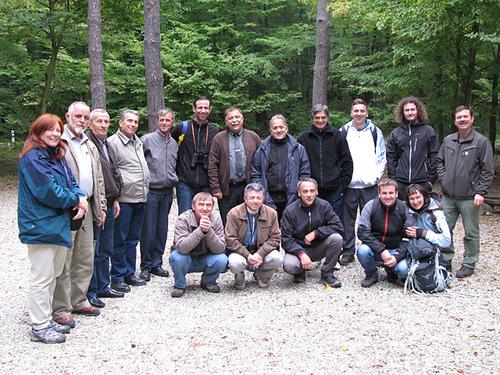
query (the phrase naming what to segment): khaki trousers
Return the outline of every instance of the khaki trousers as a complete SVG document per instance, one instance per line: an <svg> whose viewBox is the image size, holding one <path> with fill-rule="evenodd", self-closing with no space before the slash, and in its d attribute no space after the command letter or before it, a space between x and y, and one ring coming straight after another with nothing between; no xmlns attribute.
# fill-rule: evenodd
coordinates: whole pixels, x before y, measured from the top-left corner
<svg viewBox="0 0 500 375"><path fill-rule="evenodd" d="M31 264L30 268L29 283L28 304L30 320L33 328L38 329L42 329L48 326L51 319L52 305L53 298L56 282L56 278L62 273L67 253L69 249L65 247L56 245L28 245L28 255Z"/></svg>
<svg viewBox="0 0 500 375"><path fill-rule="evenodd" d="M257 274L260 279L265 282L269 282L273 274L276 270L282 266L283 262L283 255L277 250L273 250L264 257L262 265L258 269L254 269L253 267L249 266L247 261L244 257L239 254L235 253L231 253L228 258L229 269L235 274L243 272L246 269Z"/></svg>
<svg viewBox="0 0 500 375"><path fill-rule="evenodd" d="M53 303L53 315L54 319L70 315L73 310L79 310L90 306L86 296L87 292L93 272L94 250L93 227L93 218L92 211L89 210L83 222L82 226L78 231L72 232L73 246L67 253L63 271L56 281Z"/></svg>

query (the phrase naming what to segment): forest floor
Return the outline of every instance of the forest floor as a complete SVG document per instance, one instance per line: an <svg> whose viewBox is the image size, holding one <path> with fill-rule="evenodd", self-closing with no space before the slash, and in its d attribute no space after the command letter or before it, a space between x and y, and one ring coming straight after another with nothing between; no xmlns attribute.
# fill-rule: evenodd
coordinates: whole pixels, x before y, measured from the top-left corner
<svg viewBox="0 0 500 375"><path fill-rule="evenodd" d="M382 270L380 282L368 289L359 286L364 275L359 264L352 264L335 273L344 282L341 289L324 288L319 282L319 270L310 271L306 284L294 285L291 277L280 271L274 276L269 290L261 290L247 273L247 290L235 291L231 272L221 275L219 282L222 289L220 294L211 294L199 289L200 274L188 275L188 292L180 299L171 299L172 276L166 279L155 277L144 287L136 287L122 299L108 299L98 318L77 317L77 326L62 345L47 345L29 342L27 299L29 263L26 247L19 242L16 215L17 191L11 187L0 189L0 232L3 239L0 254L4 262L3 271L0 275L0 289L3 300L0 318L0 373L5 374L162 374L185 373L216 374L333 374L337 373L412 374L500 374L500 340L499 215L481 216L481 257L473 276L464 280L455 280L447 292L435 295L405 294L402 289L387 283ZM457 243L453 269L458 270L463 252L462 227L458 225L455 232ZM175 207L170 217L171 229L176 216ZM168 267L168 251L164 261ZM169 234L169 249L172 238Z"/></svg>

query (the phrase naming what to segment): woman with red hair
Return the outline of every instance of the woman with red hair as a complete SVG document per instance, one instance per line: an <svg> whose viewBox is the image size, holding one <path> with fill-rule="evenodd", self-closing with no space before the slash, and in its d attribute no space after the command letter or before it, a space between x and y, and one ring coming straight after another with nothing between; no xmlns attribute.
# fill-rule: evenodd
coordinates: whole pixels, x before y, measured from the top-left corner
<svg viewBox="0 0 500 375"><path fill-rule="evenodd" d="M63 124L60 118L51 114L43 114L33 122L21 153L18 166L19 178L18 211L19 239L28 246L28 254L30 261L29 292L28 301L31 324L31 340L46 343L60 343L65 341L70 328L52 321L52 301L56 278L61 274L66 257L66 253L72 244L70 229L70 216L72 208L76 213L74 219L80 219L85 215L88 209L87 199L79 188L64 158L65 146L61 140Z"/></svg>

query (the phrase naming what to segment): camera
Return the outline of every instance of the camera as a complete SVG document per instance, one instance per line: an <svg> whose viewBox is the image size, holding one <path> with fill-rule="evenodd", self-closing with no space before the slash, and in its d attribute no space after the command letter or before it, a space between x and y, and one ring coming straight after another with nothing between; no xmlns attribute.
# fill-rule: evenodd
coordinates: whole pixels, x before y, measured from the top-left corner
<svg viewBox="0 0 500 375"><path fill-rule="evenodd" d="M208 169L208 154L205 152L195 152L192 156L190 166L191 169L195 169L197 165L201 165L204 170L207 171Z"/></svg>

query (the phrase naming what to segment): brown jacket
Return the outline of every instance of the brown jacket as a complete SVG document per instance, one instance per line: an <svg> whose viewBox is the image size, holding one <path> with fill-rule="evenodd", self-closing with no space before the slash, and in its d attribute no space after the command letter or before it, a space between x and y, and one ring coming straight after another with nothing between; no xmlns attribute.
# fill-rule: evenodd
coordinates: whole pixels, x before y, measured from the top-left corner
<svg viewBox="0 0 500 375"><path fill-rule="evenodd" d="M257 223L257 253L263 258L273 250L279 250L281 234L278 221L277 212L269 206L263 205L260 210L259 217ZM241 255L247 259L250 253L243 244L248 225L246 204L244 203L231 209L228 214L225 230L226 245L228 250Z"/></svg>
<svg viewBox="0 0 500 375"><path fill-rule="evenodd" d="M229 195L229 181L230 177L229 156L229 148L228 129L221 131L213 138L209 156L208 176L211 189L213 194L220 192L225 196ZM243 129L242 138L243 144L245 148L246 158L246 182L249 183L251 179L252 163L252 159L255 152L260 146L261 141L258 135L254 131Z"/></svg>

